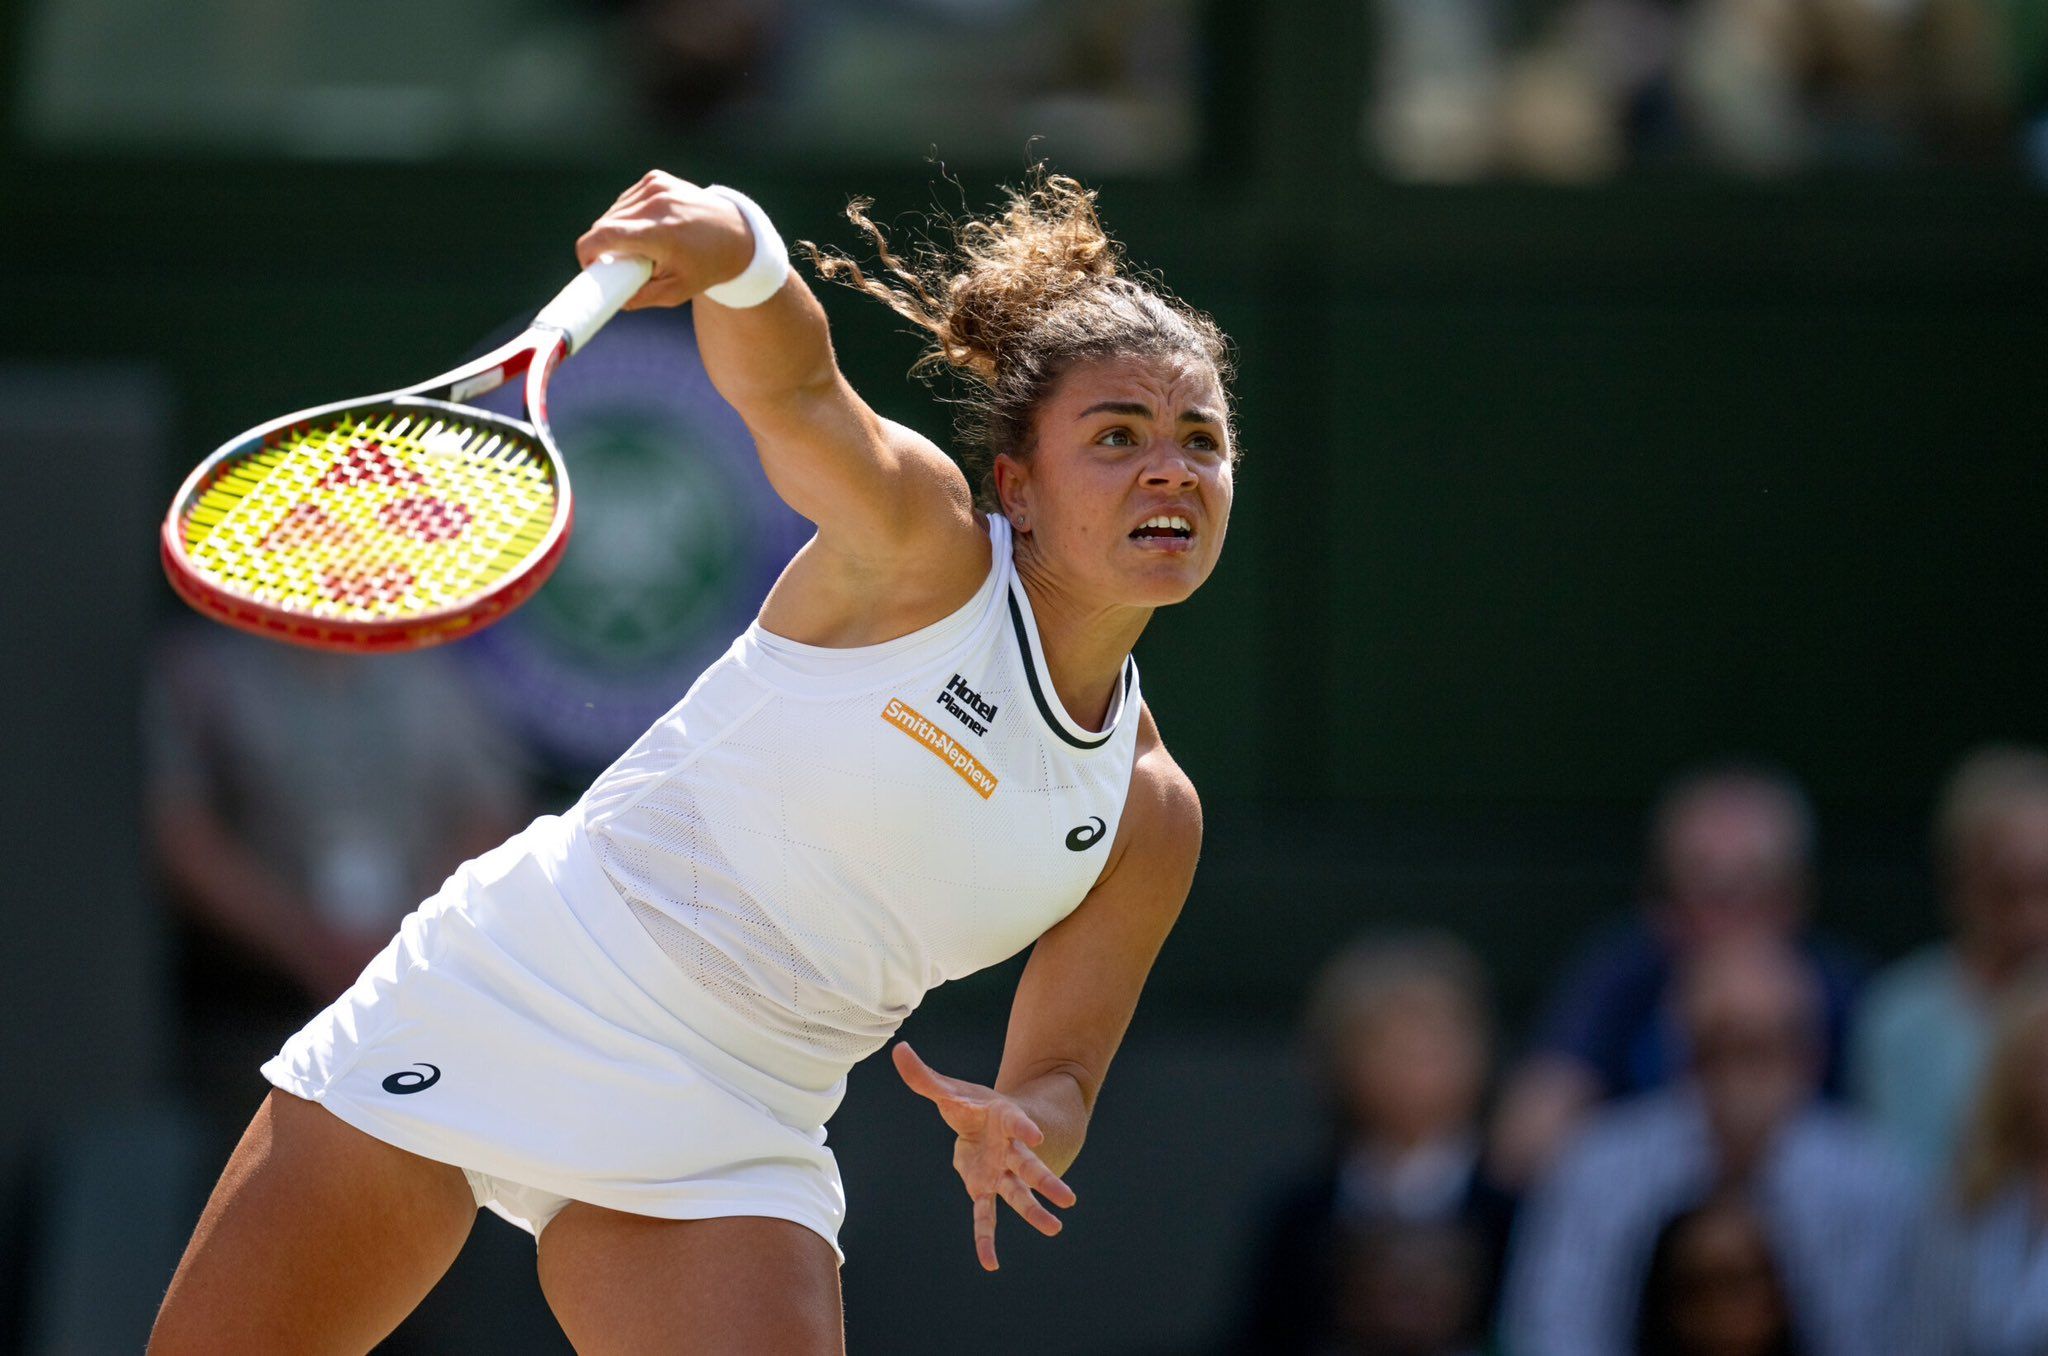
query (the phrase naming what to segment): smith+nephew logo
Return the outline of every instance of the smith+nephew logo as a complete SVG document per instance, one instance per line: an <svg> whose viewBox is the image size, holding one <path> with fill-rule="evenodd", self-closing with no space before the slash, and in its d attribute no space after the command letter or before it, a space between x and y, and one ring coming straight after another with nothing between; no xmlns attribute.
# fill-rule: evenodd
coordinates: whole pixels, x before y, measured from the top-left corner
<svg viewBox="0 0 2048 1356"><path fill-rule="evenodd" d="M983 799L988 799L997 787L998 779L970 752L926 717L897 698L891 698L881 713L882 718L912 738L945 763Z"/></svg>

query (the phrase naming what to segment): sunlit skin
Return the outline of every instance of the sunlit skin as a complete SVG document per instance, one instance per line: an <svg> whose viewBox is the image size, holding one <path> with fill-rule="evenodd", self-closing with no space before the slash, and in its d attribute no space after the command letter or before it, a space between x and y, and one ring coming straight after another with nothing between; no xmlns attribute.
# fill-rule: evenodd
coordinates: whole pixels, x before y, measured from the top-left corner
<svg viewBox="0 0 2048 1356"><path fill-rule="evenodd" d="M1053 681L1067 710L1084 724L1099 726L1113 695L1121 666L1157 607L1184 601L1210 576L1224 544L1234 487L1225 398L1214 369L1187 358L1119 357L1079 364L1061 375L1038 413L1034 443L1027 457L999 456L994 472L1002 508L1016 530L1015 564L1030 595ZM1134 538L1133 531L1156 515L1179 515L1193 528L1189 538Z"/></svg>

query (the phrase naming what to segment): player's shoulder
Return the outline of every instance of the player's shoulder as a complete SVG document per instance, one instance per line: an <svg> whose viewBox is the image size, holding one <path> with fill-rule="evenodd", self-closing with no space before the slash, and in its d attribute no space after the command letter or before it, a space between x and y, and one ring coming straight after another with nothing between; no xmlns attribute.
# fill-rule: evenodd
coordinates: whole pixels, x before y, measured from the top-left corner
<svg viewBox="0 0 2048 1356"><path fill-rule="evenodd" d="M985 516L976 509L972 489L958 463L931 439L909 426L878 417L881 460L889 468L898 496L898 511L888 515L882 532L865 525L846 547L900 572L936 569L978 569L973 563L986 560L987 530ZM821 524L821 537L830 530Z"/></svg>
<svg viewBox="0 0 2048 1356"><path fill-rule="evenodd" d="M1138 736L1125 815L1147 831L1145 836L1196 851L1202 836L1202 805L1193 781L1168 750L1148 705L1140 703Z"/></svg>
<svg viewBox="0 0 2048 1356"><path fill-rule="evenodd" d="M1140 702L1138 732L1128 790L1112 856L1098 885L1113 885L1113 892L1152 898L1177 910L1183 901L1201 851L1202 809L1193 782L1166 748L1148 708Z"/></svg>

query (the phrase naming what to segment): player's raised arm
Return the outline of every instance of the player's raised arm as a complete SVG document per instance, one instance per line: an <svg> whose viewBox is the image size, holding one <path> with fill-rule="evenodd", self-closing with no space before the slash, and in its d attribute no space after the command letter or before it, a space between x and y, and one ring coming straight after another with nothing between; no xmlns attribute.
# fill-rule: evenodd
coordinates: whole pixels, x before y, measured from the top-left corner
<svg viewBox="0 0 2048 1356"><path fill-rule="evenodd" d="M715 386L747 422L772 485L786 502L819 527L820 541L843 555L874 565L913 556L917 565L930 564L928 551L955 548L978 569L985 554L973 523L970 490L958 466L928 439L878 416L849 386L836 364L824 311L805 283L788 266L785 252L765 217L744 208L733 197L654 170L625 192L578 242L578 256L587 263L605 253L638 254L654 261L654 275L631 304L634 308L696 302L695 317L702 359Z"/></svg>

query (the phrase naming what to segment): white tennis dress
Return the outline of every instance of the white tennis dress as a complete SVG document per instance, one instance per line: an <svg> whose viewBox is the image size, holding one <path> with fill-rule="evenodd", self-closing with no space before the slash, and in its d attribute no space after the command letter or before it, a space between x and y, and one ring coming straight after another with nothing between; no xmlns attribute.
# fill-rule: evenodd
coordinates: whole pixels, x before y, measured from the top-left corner
<svg viewBox="0 0 2048 1356"><path fill-rule="evenodd" d="M801 645L752 626L564 816L546 817L462 868L411 916L361 978L262 1068L269 1080L388 1143L465 1168L480 1203L537 1233L569 1199L667 1219L759 1214L797 1221L835 1242L845 1199L824 1131L851 1065L880 1047L931 987L1012 956L1076 908L1100 875L1126 801L1138 727L1138 671L1129 660L1103 730L1090 732L1065 713L1049 680L1029 600L1014 571L1008 524L991 517L992 569L977 594L951 616L891 642L848 650Z"/></svg>

